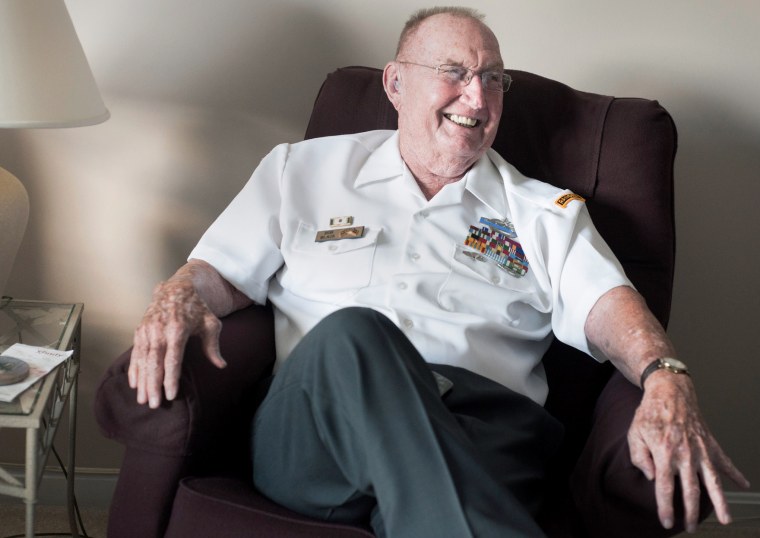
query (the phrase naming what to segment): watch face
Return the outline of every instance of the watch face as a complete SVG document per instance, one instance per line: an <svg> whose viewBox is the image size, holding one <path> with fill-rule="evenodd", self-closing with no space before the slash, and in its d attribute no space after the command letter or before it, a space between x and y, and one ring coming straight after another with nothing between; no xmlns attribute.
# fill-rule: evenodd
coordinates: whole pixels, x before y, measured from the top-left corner
<svg viewBox="0 0 760 538"><path fill-rule="evenodd" d="M661 360L667 368L668 367L678 370L686 371L688 369L686 365L681 361L677 359L673 358L666 358Z"/></svg>

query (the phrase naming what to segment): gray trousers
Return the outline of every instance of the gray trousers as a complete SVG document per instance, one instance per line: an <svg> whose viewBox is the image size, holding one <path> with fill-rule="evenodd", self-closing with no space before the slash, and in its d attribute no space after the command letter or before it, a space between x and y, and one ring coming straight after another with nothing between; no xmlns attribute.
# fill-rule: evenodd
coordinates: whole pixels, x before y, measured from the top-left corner
<svg viewBox="0 0 760 538"><path fill-rule="evenodd" d="M328 316L306 335L280 369L254 419L253 453L255 485L267 497L300 513L330 521L350 523L370 523L378 537L438 538L543 536L533 518L541 502L545 468L561 442L562 426L535 402L487 379L460 368L426 363L402 332L383 315L369 309L349 308ZM431 369L453 381L453 388L441 397Z"/></svg>

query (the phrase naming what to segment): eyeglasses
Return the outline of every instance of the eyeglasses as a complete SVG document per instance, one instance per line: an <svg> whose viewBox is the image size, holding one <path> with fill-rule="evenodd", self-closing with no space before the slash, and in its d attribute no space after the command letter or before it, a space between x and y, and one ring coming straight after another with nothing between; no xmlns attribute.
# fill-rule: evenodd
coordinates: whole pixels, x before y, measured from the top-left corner
<svg viewBox="0 0 760 538"><path fill-rule="evenodd" d="M501 92L507 92L511 84L512 80L511 76L500 70L488 71L477 73L471 69L461 66L443 64L436 66L430 66L413 62L405 61L398 61L398 63L428 68L436 71L436 75L450 84L467 86L476 74L480 77L483 88L488 91Z"/></svg>

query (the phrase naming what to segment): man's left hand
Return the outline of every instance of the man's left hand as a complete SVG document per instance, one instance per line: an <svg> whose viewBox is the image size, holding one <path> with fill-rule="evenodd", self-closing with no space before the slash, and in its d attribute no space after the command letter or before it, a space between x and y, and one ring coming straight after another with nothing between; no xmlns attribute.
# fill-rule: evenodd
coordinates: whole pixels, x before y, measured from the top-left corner
<svg viewBox="0 0 760 538"><path fill-rule="evenodd" d="M674 521L673 499L676 476L680 479L685 510L685 525L688 532L696 531L699 515L700 475L713 504L717 518L723 524L730 524L731 518L721 483L721 474L725 475L741 488L749 488L749 483L722 450L708 428L698 409L695 389L689 376L660 370L648 377L643 398L628 432L628 439L632 461L645 475L650 480L655 480L655 491L660 521L665 528L672 528Z"/></svg>

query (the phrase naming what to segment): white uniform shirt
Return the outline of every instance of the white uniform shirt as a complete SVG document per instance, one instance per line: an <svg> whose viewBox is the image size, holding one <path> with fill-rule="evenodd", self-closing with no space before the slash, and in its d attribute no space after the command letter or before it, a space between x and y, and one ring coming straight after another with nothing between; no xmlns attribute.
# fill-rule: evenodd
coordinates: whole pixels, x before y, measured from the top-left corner
<svg viewBox="0 0 760 538"><path fill-rule="evenodd" d="M306 333L327 314L349 305L377 309L396 323L428 362L460 366L494 380L543 404L548 391L541 359L551 341L552 332L562 341L589 353L583 328L589 311L602 294L618 285L630 285L619 263L594 228L583 201L560 196L569 192L523 176L491 149L460 181L447 185L428 202L400 157L396 131L374 131L366 133L317 139L276 147L261 163L245 187L209 229L189 257L207 261L229 281L258 304L270 299L274 307L278 365ZM315 242L318 231L329 230L332 218L353 216L353 226L365 226L361 237ZM511 238L481 222L480 218L507 220L518 236Z"/></svg>

